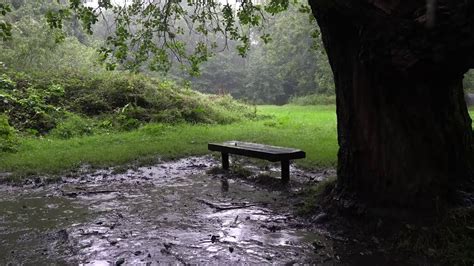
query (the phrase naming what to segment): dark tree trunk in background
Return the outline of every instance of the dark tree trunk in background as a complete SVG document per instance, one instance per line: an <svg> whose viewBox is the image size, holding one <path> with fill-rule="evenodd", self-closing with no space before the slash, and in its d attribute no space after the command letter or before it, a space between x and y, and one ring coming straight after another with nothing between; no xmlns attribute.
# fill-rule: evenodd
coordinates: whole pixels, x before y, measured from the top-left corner
<svg viewBox="0 0 474 266"><path fill-rule="evenodd" d="M448 1L438 0L435 16L427 15L426 0L310 0L311 7L321 29L323 39L334 74L336 84L339 152L338 157L338 182L336 188L340 195L354 196L374 205L433 208L448 199L459 185L472 183L474 173L474 154L471 121L464 99L462 80L465 72L474 65L474 1ZM434 19L434 24L428 25L429 19Z"/></svg>

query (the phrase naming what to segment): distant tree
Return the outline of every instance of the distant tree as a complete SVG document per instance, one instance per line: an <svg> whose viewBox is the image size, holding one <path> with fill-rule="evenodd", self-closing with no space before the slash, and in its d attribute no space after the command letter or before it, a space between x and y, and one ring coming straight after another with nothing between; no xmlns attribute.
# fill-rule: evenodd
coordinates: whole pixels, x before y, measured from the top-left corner
<svg viewBox="0 0 474 266"><path fill-rule="evenodd" d="M317 64L316 65L315 75L316 89L316 94L320 94L333 95L335 94L335 86L333 73L326 54L323 48L318 47L316 54L317 59L316 60Z"/></svg>
<svg viewBox="0 0 474 266"><path fill-rule="evenodd" d="M243 98L255 103L273 103L282 104L287 103L289 98L293 96L319 93L334 94L334 85L330 68L326 55L322 50L322 45L314 18L302 16L295 5L291 5L287 12L265 19L265 33L270 35L272 40L258 38L261 32L257 31L253 33L251 40L251 48L244 59L235 53L236 41L228 41L229 49L217 53L201 66L201 75L193 79L196 88L202 91L215 92L221 89L225 89L237 98Z"/></svg>
<svg viewBox="0 0 474 266"><path fill-rule="evenodd" d="M318 47L320 40L311 36L317 36L315 21L308 16L302 16L298 11L296 6L290 5L289 10L283 14L278 14L267 19L268 27L265 28L265 32L271 36L271 41L265 44L265 40L259 39L254 40L248 55L249 66L248 68L246 90L253 93L257 99L262 99L266 102L271 102L279 104L287 103L289 98L294 95L304 95L317 92L316 74L318 62Z"/></svg>
<svg viewBox="0 0 474 266"><path fill-rule="evenodd" d="M228 93L237 98L244 99L249 98L244 91L244 87L246 79L247 58L244 58L235 52L236 47L236 43L232 41L228 41L228 49L216 52L210 59L202 64L200 68L200 75L191 78L193 88L203 92L220 94L218 93Z"/></svg>
<svg viewBox="0 0 474 266"><path fill-rule="evenodd" d="M69 69L84 69L93 68L94 62L98 62L98 54L95 52L97 47L83 31L78 21L74 20L63 28L65 30L52 29L48 26L46 15L51 8L59 8L58 4L53 1L26 1L28 2L10 0L12 8L8 14L4 17L6 22L12 27L10 34L14 37L4 40L0 45L2 52L0 55L0 60L7 68L18 71L30 72L33 71L65 71Z"/></svg>

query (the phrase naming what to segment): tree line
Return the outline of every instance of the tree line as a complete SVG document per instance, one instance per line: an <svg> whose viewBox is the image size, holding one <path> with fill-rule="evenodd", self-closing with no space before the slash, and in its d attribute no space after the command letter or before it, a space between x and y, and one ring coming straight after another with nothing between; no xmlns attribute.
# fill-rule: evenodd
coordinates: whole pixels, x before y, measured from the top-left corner
<svg viewBox="0 0 474 266"><path fill-rule="evenodd" d="M198 70L189 75L189 71L183 70L176 61L173 68L167 76L180 81L190 81L192 88L202 92L220 94L230 94L235 98L258 104L264 103L285 104L293 97L314 94L334 95L334 85L329 64L321 44L320 35L313 17L308 14L302 14L296 5L289 7L288 13L269 16L262 22L266 25L264 34L260 29L252 29L249 42L249 49L244 56L238 53L240 42L232 39L225 40L217 36L213 37L217 44L210 57L204 59ZM52 29L48 23L48 12L62 7L55 1L36 1L8 0L11 11L4 18L11 25L13 38L0 43L2 51L0 58L2 71L35 72L68 72L95 73L106 68L104 62L100 62L100 48L105 44L107 35L115 29L108 28L108 24L114 21L113 13L109 13L93 26L93 35L86 34L79 20L74 18L61 29ZM198 42L198 33L180 36L181 41L189 43ZM153 77L163 77L163 73L142 67L137 70ZM265 39L259 37L263 35L272 37ZM115 70L126 70L120 66Z"/></svg>
<svg viewBox="0 0 474 266"><path fill-rule="evenodd" d="M325 53L322 47L319 30L313 17L299 12L295 6L290 6L286 13L267 18L265 30L273 39L268 42L259 38L256 32L251 42L251 46L246 56L242 57L234 52L235 48L238 44L234 41L228 41L229 49L218 53L207 62L202 64L201 75L192 79L193 87L201 91L213 93L230 93L235 97L259 104L264 103L285 104L293 97L315 94L334 95L334 84L331 70Z"/></svg>

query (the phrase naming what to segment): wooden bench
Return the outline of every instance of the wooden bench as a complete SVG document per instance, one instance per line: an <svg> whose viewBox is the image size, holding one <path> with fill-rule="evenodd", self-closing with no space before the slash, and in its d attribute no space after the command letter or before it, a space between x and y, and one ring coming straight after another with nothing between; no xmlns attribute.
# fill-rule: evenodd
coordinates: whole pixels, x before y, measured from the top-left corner
<svg viewBox="0 0 474 266"><path fill-rule="evenodd" d="M236 141L229 141L222 143L209 143L207 148L211 151L222 152L222 165L223 169L229 169L229 154L233 154L256 158L263 159L273 162L281 161L281 177L283 183L288 183L290 174L289 167L290 160L305 158L305 152L297 149L280 147L260 144Z"/></svg>

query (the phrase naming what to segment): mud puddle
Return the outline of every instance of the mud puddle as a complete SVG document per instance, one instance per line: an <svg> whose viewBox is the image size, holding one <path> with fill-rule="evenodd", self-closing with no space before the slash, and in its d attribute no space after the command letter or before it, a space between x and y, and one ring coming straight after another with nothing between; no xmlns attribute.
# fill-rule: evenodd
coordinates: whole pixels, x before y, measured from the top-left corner
<svg viewBox="0 0 474 266"><path fill-rule="evenodd" d="M264 185L258 185L254 182L223 173L210 174L208 170L220 164L210 157L195 157L127 171L121 174L113 174L113 170L103 170L76 178L63 178L62 182L45 186L40 183L19 187L5 185L0 187L0 262L17 264L50 263L95 265L124 264L136 264L153 265L164 263L198 264L209 263L215 264L232 263L315 263L332 264L340 260L333 250L333 241L323 229L316 229L300 218L294 216L293 195L307 185L318 181L333 173L307 173L292 167L292 178L289 188L280 188L278 178L269 178ZM264 170L252 165L250 171L257 173L261 171L278 177L280 171L277 167Z"/></svg>

